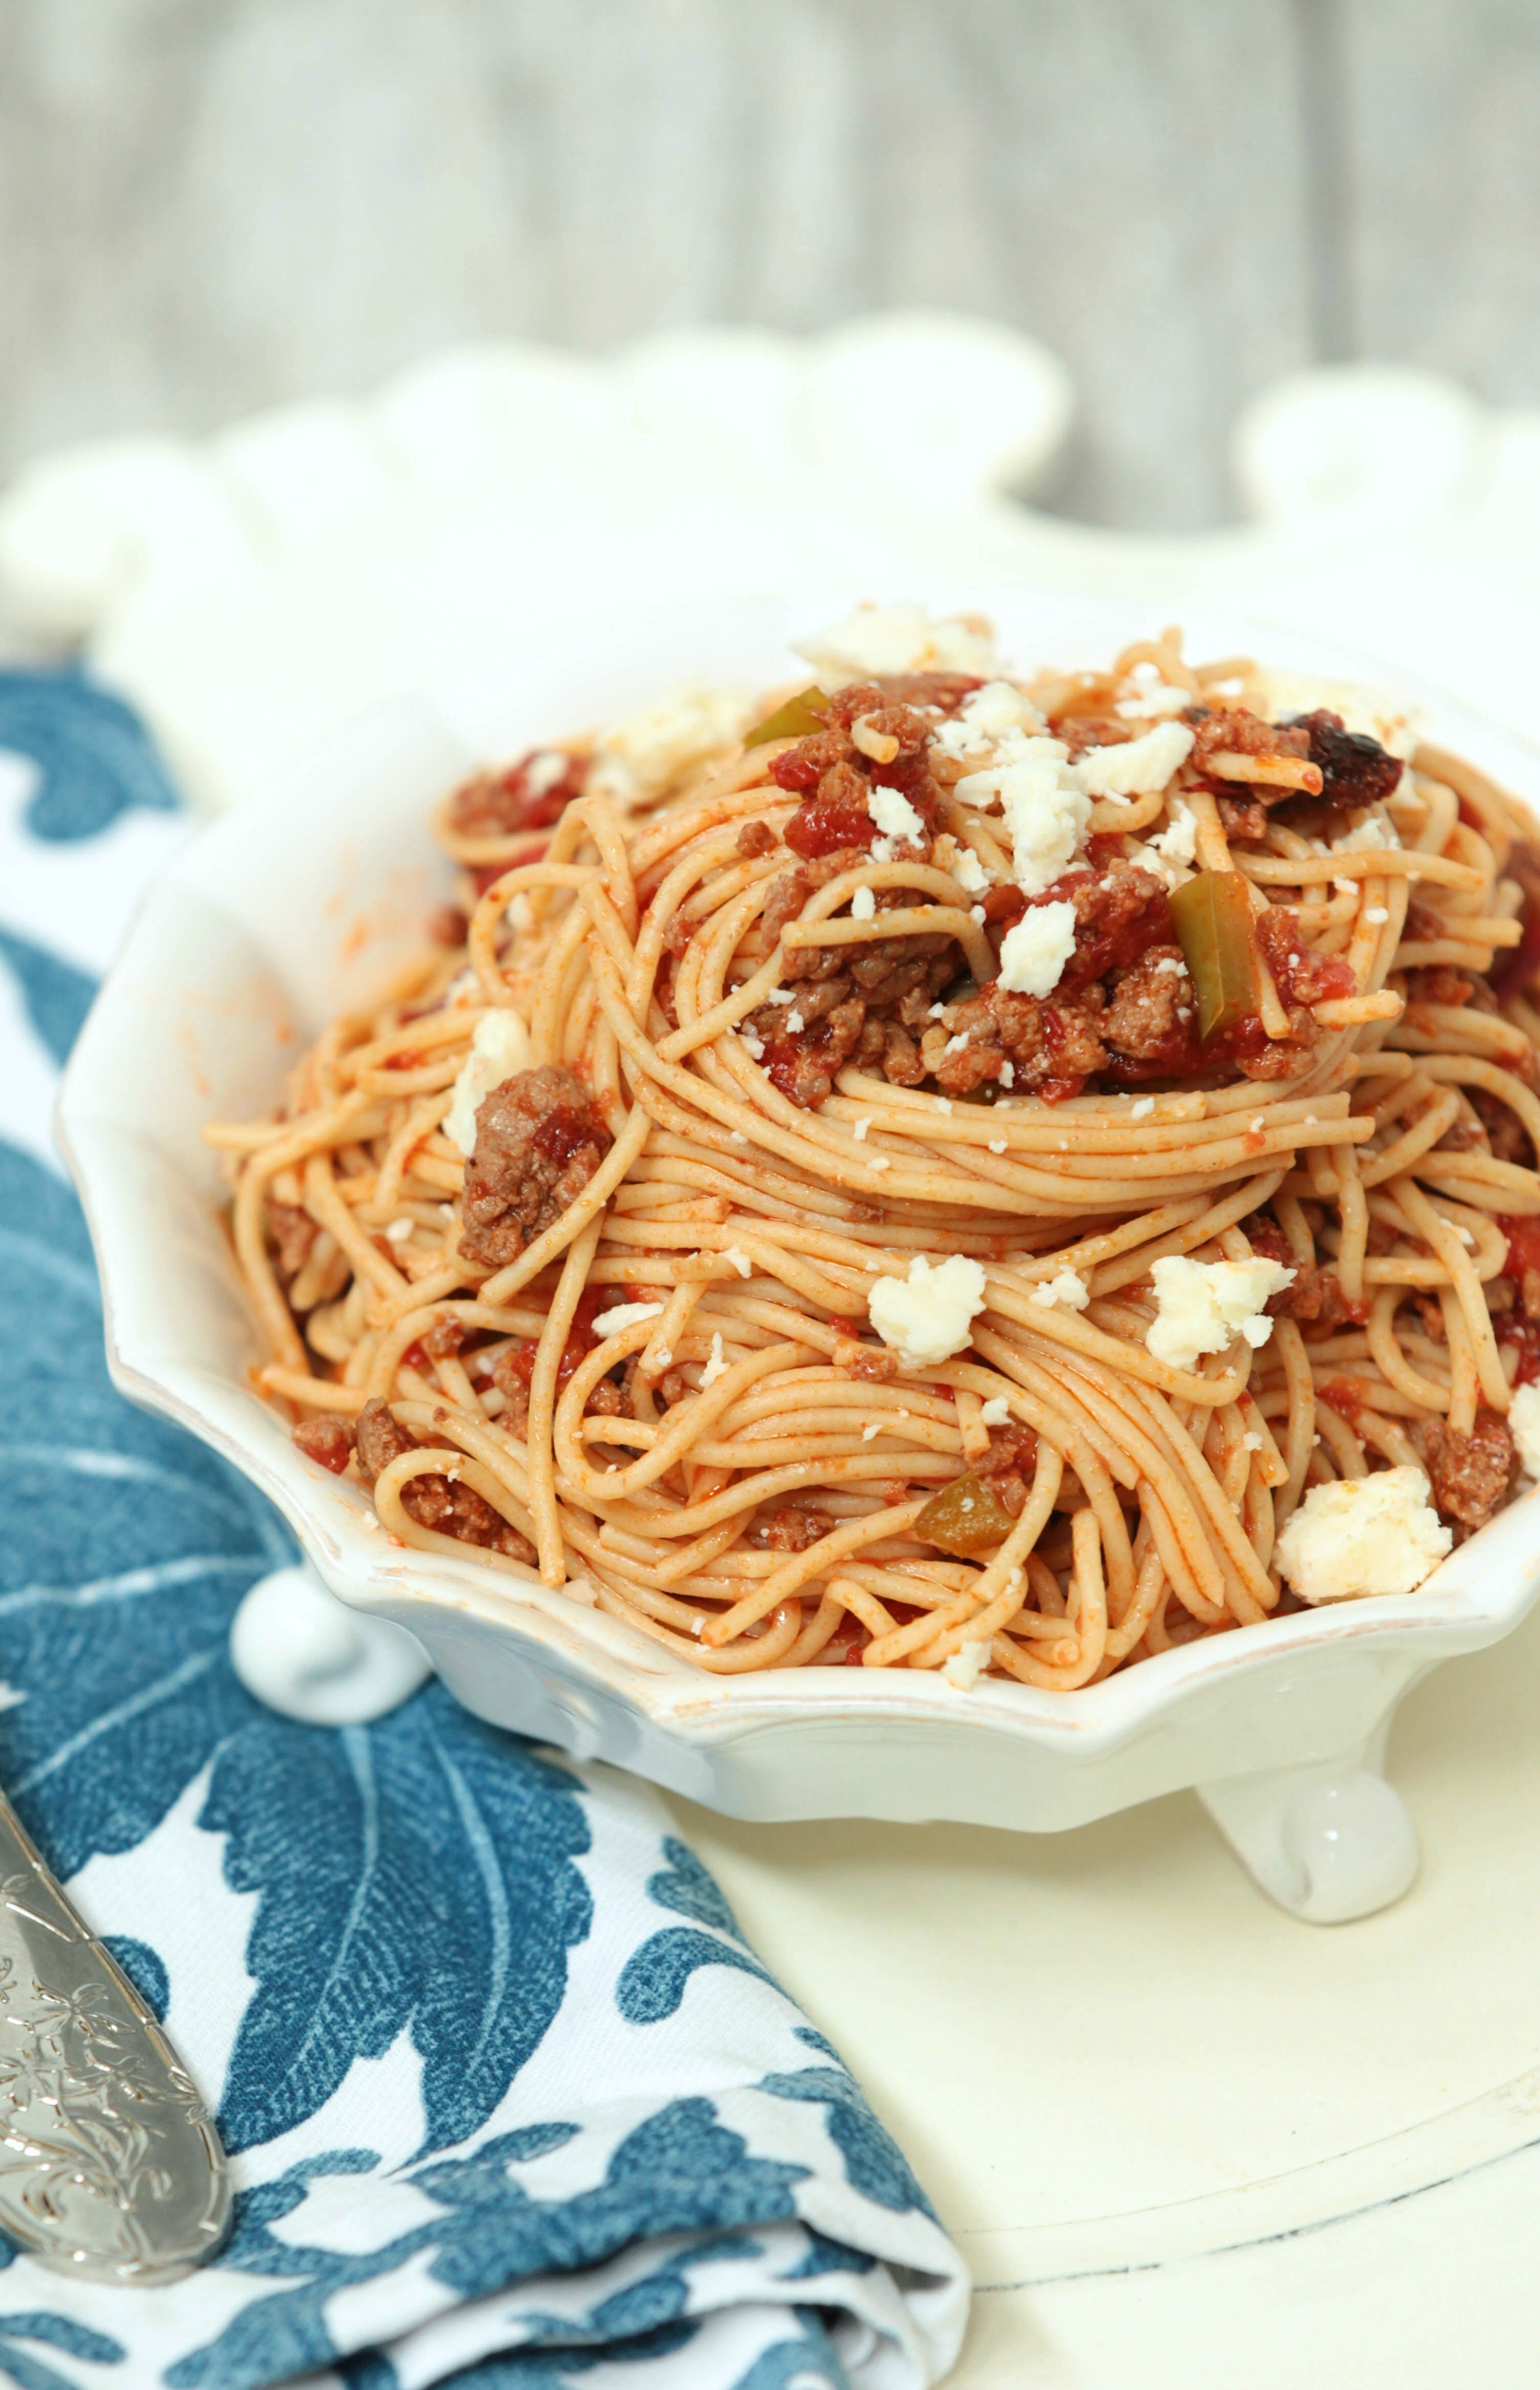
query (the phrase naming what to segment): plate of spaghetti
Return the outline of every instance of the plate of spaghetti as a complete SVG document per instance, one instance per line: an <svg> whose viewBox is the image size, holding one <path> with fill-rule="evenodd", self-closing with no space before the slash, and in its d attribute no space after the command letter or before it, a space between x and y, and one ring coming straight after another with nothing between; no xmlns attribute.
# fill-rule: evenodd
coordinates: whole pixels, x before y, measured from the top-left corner
<svg viewBox="0 0 1540 2390"><path fill-rule="evenodd" d="M62 1125L100 1244L122 1382L192 1420L278 1496L336 1589L412 1625L473 1706L601 1749L727 1804L795 1803L1066 1822L1152 1789L1355 1749L1429 1659L1503 1632L1536 1589L1521 1495L1540 1455L1540 842L1519 794L1534 761L1436 696L1390 693L1350 659L1229 623L1167 630L1117 608L1016 593L970 603L738 601L562 642L378 715L198 842L152 901L82 1042ZM768 1716L806 1735L835 1715L928 1719L950 1751L973 1735L996 1753L945 1789L860 1786L725 1796L699 1755ZM201 1253L179 1359L137 1246L160 1168L175 1178L175 1237ZM999 1745L1105 1756L1110 1773L1022 1817ZM173 1118L125 1196L125 1085L176 1070ZM1193 1750L1113 1763L1154 1717L1190 1715ZM1237 1688L1272 1686L1265 1726Z"/></svg>

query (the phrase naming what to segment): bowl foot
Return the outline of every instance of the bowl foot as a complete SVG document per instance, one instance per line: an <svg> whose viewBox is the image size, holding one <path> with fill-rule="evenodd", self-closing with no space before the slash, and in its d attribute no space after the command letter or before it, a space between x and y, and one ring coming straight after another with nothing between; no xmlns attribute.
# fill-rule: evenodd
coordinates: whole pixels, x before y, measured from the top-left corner
<svg viewBox="0 0 1540 2390"><path fill-rule="evenodd" d="M249 1693L283 1715L308 1723L333 1726L364 1723L381 1717L401 1705L432 1671L417 1639L399 1625L355 1611L333 1594L311 1566L303 1562L274 1572L254 1584L241 1601L230 1629L230 1652L235 1671Z"/></svg>
<svg viewBox="0 0 1540 2390"><path fill-rule="evenodd" d="M1421 1860L1417 1832L1405 1805L1381 1772L1388 1723L1367 1744L1336 1760L1198 1786L1199 1797L1260 1888L1290 1914L1305 1921L1328 1925L1367 1916L1397 1901L1415 1880Z"/></svg>

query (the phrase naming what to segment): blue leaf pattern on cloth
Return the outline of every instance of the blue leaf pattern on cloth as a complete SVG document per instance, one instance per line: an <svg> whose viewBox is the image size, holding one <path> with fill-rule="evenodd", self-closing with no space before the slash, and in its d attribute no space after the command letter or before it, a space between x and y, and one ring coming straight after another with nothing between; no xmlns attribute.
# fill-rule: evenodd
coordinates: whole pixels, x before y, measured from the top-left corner
<svg viewBox="0 0 1540 2390"><path fill-rule="evenodd" d="M685 1928L667 1928L654 1934L628 1960L617 1984L616 2001L621 2013L630 2024L651 2024L673 2015L680 2006L691 1976L697 1969L712 1965L736 1969L773 1985L776 1978L747 1952L705 1933Z"/></svg>
<svg viewBox="0 0 1540 2390"><path fill-rule="evenodd" d="M300 2243L271 2229L297 2209L317 2174L366 2170L367 2152L340 2152L311 2161L240 2200L223 2264L264 2277L302 2277L302 2286L252 2301L211 2345L182 2359L166 2373L173 2390L243 2390L326 2364L335 2354L323 2312L334 2293L380 2277L431 2251L430 2276L468 2299L485 2296L525 2276L590 2268L645 2236L761 2223L794 2215L793 2186L806 2176L802 2167L751 2156L743 2138L718 2124L712 2101L699 2098L672 2103L624 2138L613 2152L603 2182L569 2199L547 2202L533 2197L509 2173L521 2152L497 2136L472 2155L414 2167L406 2178L443 2213L372 2251L344 2252Z"/></svg>
<svg viewBox="0 0 1540 2390"><path fill-rule="evenodd" d="M138 1937L110 1934L102 1937L107 1948L159 2021L164 2022L170 2000L170 1979L164 1961L153 1948Z"/></svg>
<svg viewBox="0 0 1540 2390"><path fill-rule="evenodd" d="M67 2316L44 2310L0 2316L0 2374L13 2382L19 2390L74 2390L73 2382L36 2358L18 2343L42 2344L77 2358L98 2364L120 2364L128 2353L118 2341L87 2329Z"/></svg>
<svg viewBox="0 0 1540 2390"><path fill-rule="evenodd" d="M0 930L0 955L18 982L32 1025L57 1065L62 1065L76 1039L96 989L96 981L57 956L5 930Z"/></svg>
<svg viewBox="0 0 1540 2390"><path fill-rule="evenodd" d="M723 1895L648 1793L603 1770L575 1771L473 1717L431 1684L391 1718L341 1732L296 1727L254 1703L232 1673L227 1628L246 1587L295 1552L278 1515L206 1446L121 1400L106 1373L96 1275L80 1206L58 1175L0 1140L0 1434L9 1497L0 1567L0 1774L40 1845L96 1915L124 1971L181 2038L212 2012L223 2021L188 2055L238 2157L235 2229L212 2266L148 2299L51 2278L0 2239L0 2264L18 2312L0 2320L0 2376L25 2390L74 2390L108 2379L187 2390L254 2390L331 2365L353 2390L456 2382L466 2390L574 2390L597 2368L687 2370L698 2390L785 2390L798 2377L846 2390L826 2319L843 2313L876 2330L893 2390L920 2390L955 2354L966 2306L956 2256L917 2204L902 2209L903 2167L841 2069L779 2073L795 2037L840 2066L750 1950ZM42 777L26 816L32 837L83 842L135 806L173 803L153 748L126 709L74 675L0 673L0 746L33 758ZM48 922L10 919L0 946L43 1052L62 1062L91 998L91 981L50 948ZM0 821L0 878L28 844L12 807ZM698 1969L713 1969L712 1996L679 2011ZM184 1864L196 1859L199 1913L189 1920Z"/></svg>
<svg viewBox="0 0 1540 2390"><path fill-rule="evenodd" d="M589 1847L588 1829L570 1778L467 1713L434 1683L400 1711L372 1726L326 1733L275 1718L220 1754L201 1822L228 1835L225 1873L234 1888L263 1893L246 1962L259 1986L240 2027L220 2120L228 2145L238 2150L276 2137L324 2103L355 2057L379 2057L408 2022L422 2060L428 2150L463 2139L482 2124L546 2030L565 1994L567 1948L588 1933L592 1899L572 1861ZM291 1831L294 1803L332 1821L323 1847L303 1841Z"/></svg>
<svg viewBox="0 0 1540 2390"><path fill-rule="evenodd" d="M178 803L156 749L136 715L120 700L71 671L27 672L0 671L0 747L24 755L38 767L42 779L25 813L26 825L34 836L50 842L80 840L99 834L131 805L170 810Z"/></svg>
<svg viewBox="0 0 1540 2390"><path fill-rule="evenodd" d="M764 2078L761 2088L777 2098L822 2103L826 2108L828 2132L842 2154L849 2180L864 2196L884 2207L900 2211L916 2208L932 2217L930 2204L899 2148L876 2117L852 2076L841 2068L808 2068L792 2075L771 2075Z"/></svg>
<svg viewBox="0 0 1540 2390"><path fill-rule="evenodd" d="M669 1869L653 1873L646 1884L648 1896L659 1906L691 1918L738 1940L744 1939L732 1910L714 1878L687 1846L672 1835L664 1840L663 1851Z"/></svg>

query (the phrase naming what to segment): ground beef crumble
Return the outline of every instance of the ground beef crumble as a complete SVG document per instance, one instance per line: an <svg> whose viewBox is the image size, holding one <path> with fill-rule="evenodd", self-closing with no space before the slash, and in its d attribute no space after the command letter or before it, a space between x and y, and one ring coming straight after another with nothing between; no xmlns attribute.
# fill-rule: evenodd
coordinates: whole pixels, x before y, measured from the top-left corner
<svg viewBox="0 0 1540 2390"><path fill-rule="evenodd" d="M302 1454L334 1474L344 1474L354 1447L354 1430L352 1420L340 1415L320 1414L301 1420L291 1430L292 1442Z"/></svg>
<svg viewBox="0 0 1540 2390"><path fill-rule="evenodd" d="M460 1250L469 1262L495 1270L508 1264L569 1209L590 1181L612 1142L583 1081L564 1067L547 1065L516 1074L494 1088L477 1110L475 1147L466 1172L462 1209L465 1225Z"/></svg>
<svg viewBox="0 0 1540 2390"><path fill-rule="evenodd" d="M527 1563L535 1560L534 1548L472 1488L438 1472L427 1472L409 1481L402 1494L403 1507L420 1525L456 1539ZM371 1397L359 1416L356 1431L356 1458L360 1476L371 1489L381 1471L403 1453L417 1448L417 1440L396 1421L385 1403Z"/></svg>
<svg viewBox="0 0 1540 2390"><path fill-rule="evenodd" d="M1423 1432L1423 1443L1434 1501L1442 1517L1456 1526L1460 1540L1485 1525L1506 1500L1515 1456L1513 1442L1505 1421L1494 1412L1482 1412L1469 1434L1449 1428L1444 1421L1433 1421Z"/></svg>
<svg viewBox="0 0 1540 2390"><path fill-rule="evenodd" d="M453 830L467 837L500 837L553 827L570 802L582 792L588 767L583 757L568 758L564 769L557 774L554 751L534 750L506 768L479 771L460 785L450 801L449 818Z"/></svg>

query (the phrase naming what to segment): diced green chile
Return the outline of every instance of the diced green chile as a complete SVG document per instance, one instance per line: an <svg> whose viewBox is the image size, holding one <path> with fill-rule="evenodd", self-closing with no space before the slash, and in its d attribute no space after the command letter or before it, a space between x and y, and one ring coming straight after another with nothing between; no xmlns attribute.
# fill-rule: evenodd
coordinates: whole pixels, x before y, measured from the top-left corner
<svg viewBox="0 0 1540 2390"><path fill-rule="evenodd" d="M1257 949L1247 883L1240 873L1203 871L1172 893L1171 906L1187 967L1197 992L1200 1035L1202 1041L1256 1013L1258 1007Z"/></svg>
<svg viewBox="0 0 1540 2390"><path fill-rule="evenodd" d="M830 700L827 693L815 684L792 696L746 733L744 742L747 749L772 740L810 736L827 727L827 717Z"/></svg>
<svg viewBox="0 0 1540 2390"><path fill-rule="evenodd" d="M997 1547L1012 1530L1014 1520L993 1489L970 1471L953 1481L926 1505L914 1523L914 1534L956 1557L973 1558Z"/></svg>

